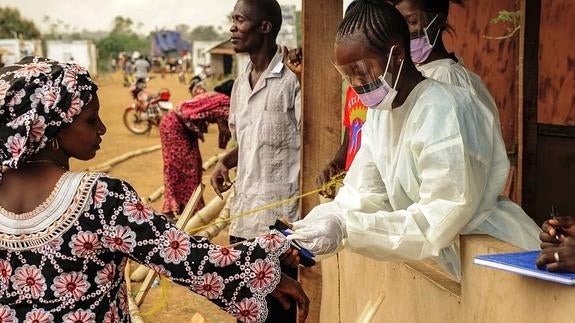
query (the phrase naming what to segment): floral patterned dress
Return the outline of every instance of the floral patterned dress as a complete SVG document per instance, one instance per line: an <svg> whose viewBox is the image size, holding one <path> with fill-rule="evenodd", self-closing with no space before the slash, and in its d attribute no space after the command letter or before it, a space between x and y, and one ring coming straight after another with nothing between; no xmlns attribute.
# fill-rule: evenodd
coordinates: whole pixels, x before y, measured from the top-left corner
<svg viewBox="0 0 575 323"><path fill-rule="evenodd" d="M0 207L0 322L130 322L123 268L128 258L148 266L157 272L207 298L243 322L261 322L268 316L265 298L276 286L281 276L278 257L288 248L287 242L278 236L269 235L232 247L215 246L203 238L193 237L175 227L164 218L142 203L137 194L129 184L103 174L82 172L66 172L60 179L49 198L33 211L16 215Z"/></svg>
<svg viewBox="0 0 575 323"><path fill-rule="evenodd" d="M223 118L227 120L229 113L229 97L223 94L212 92L208 92L197 96L181 104L178 108L181 118L187 122L193 130L188 129L177 117L176 112L172 111L162 118L160 125L160 134L164 166L164 201L162 212L167 213L173 212L180 215L193 192L202 181L202 160L198 143L198 139L207 129L207 123L214 123ZM201 209L204 205L203 199L197 204L197 209Z"/></svg>

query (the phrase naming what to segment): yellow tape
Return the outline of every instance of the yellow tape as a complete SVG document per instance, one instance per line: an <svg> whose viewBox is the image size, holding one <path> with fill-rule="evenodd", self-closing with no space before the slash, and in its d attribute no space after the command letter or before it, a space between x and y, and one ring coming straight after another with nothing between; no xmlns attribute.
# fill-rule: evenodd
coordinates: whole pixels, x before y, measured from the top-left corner
<svg viewBox="0 0 575 323"><path fill-rule="evenodd" d="M326 183L319 188L287 199L272 203L263 206L255 209L244 212L240 214L231 216L227 219L221 221L217 221L210 224L190 229L190 231L199 231L217 224L229 222L234 219L242 217L262 211L267 209L271 209L281 205L286 204L304 197L319 193L337 184L342 183L345 173L339 173L333 177L330 181ZM157 303L149 310L141 314L142 317L147 317L155 314L160 311L163 307L168 305L168 300L167 296L169 287L166 277L160 276L160 286L162 290L162 301Z"/></svg>
<svg viewBox="0 0 575 323"><path fill-rule="evenodd" d="M276 202L271 203L258 208L241 213L237 215L233 215L226 219L225 220L217 221L201 226L193 228L186 231L191 231L195 232L200 231L217 224L230 222L235 219L249 215L265 210L274 208L281 205L286 204L299 199L315 194L319 193L335 185L343 182L343 178L346 176L343 172L336 175L329 181L323 185L319 188L313 190L287 199Z"/></svg>

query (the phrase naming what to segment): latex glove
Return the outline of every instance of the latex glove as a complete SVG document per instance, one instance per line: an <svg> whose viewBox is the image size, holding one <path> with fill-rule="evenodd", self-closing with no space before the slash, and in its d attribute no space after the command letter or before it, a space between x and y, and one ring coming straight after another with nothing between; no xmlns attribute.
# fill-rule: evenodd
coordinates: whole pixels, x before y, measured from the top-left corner
<svg viewBox="0 0 575 323"><path fill-rule="evenodd" d="M316 210L311 212L303 220L297 221L292 224L294 233L288 236L287 239L292 240L297 240L298 243L316 255L328 254L333 252L337 249L341 242L347 235L345 229L345 220L342 214L326 213Z"/></svg>

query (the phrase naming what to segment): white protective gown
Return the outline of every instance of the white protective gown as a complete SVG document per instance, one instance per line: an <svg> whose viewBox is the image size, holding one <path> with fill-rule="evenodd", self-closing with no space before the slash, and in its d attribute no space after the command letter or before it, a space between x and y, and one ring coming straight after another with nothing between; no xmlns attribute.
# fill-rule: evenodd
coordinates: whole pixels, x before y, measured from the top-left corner
<svg viewBox="0 0 575 323"><path fill-rule="evenodd" d="M479 100L489 108L497 118L497 122L499 123L499 116L496 104L491 94L481 79L478 75L470 71L462 64L452 59L447 58L437 60L424 64L416 65L417 69L426 77L442 82L467 89L479 98Z"/></svg>
<svg viewBox="0 0 575 323"><path fill-rule="evenodd" d="M458 234L484 233L525 249L538 249L540 228L517 205L505 198L499 196L506 182L509 166L496 115L468 91L428 79L416 86L402 106L390 111L370 109L362 131L362 145L335 200L315 207L302 222L313 221L315 213L320 219L332 216L342 219L345 227L346 244L352 251L380 260L416 260L432 258L457 279L460 280L460 262L458 246Z"/></svg>

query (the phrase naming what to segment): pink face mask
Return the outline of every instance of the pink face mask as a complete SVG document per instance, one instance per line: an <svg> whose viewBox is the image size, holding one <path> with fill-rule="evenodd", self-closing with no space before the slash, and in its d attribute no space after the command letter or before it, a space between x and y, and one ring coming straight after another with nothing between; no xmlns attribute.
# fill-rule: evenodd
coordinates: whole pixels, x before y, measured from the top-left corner
<svg viewBox="0 0 575 323"><path fill-rule="evenodd" d="M437 19L438 15L437 14L427 26L423 28L423 36L410 40L410 51L411 57L413 62L417 64L424 62L429 56L432 50L441 31L442 30L438 30L434 39L433 44L431 44L428 34L428 30L433 22Z"/></svg>
<svg viewBox="0 0 575 323"><path fill-rule="evenodd" d="M371 83L360 86L353 86L353 88L364 105L370 109L387 110L392 110L392 103L397 93L396 88L403 65L403 59L401 62L396 79L395 83L392 88L390 84L392 76L388 71L395 46L392 47L388 56L388 59L384 73L378 79Z"/></svg>

